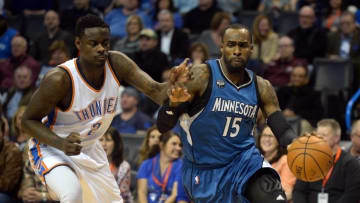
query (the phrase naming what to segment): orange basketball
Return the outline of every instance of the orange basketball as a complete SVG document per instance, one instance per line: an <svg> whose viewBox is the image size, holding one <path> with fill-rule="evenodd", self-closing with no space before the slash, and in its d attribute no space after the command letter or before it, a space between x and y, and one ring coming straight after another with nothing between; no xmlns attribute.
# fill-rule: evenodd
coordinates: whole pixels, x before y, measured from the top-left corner
<svg viewBox="0 0 360 203"><path fill-rule="evenodd" d="M298 138L288 147L288 151L287 158L288 165L293 174L299 179L303 181L310 182L314 182L323 179L327 174L330 169L333 165L333 156L332 151L327 142L321 137L314 134L308 134Z"/></svg>

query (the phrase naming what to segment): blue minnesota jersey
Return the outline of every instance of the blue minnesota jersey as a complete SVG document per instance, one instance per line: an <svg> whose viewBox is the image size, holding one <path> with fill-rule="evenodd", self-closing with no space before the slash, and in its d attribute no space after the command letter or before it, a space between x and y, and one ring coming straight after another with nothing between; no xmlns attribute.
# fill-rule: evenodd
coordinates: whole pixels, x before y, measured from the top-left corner
<svg viewBox="0 0 360 203"><path fill-rule="evenodd" d="M184 150L185 160L197 165L210 167L221 166L230 163L239 155L245 153L251 153L257 150L255 146L255 141L253 135L253 130L256 119L258 108L258 100L255 81L256 77L252 71L245 69L250 79L247 83L237 87L223 74L219 60L209 60L208 62L211 73L207 91L211 88L207 102L203 109L191 116L188 114L183 114L180 120L182 141L184 146Z"/></svg>

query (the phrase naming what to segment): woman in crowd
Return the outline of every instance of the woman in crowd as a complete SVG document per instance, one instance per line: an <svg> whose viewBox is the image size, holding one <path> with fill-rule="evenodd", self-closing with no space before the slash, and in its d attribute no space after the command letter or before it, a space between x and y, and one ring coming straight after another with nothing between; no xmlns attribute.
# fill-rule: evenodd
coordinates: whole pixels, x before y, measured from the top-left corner
<svg viewBox="0 0 360 203"><path fill-rule="evenodd" d="M140 166L143 161L149 158L149 154L153 145L159 144L161 134L157 128L156 125L152 125L147 131L146 136L143 142L140 150L138 162L138 166Z"/></svg>
<svg viewBox="0 0 360 203"><path fill-rule="evenodd" d="M140 33L144 26L141 18L137 15L132 15L127 19L126 24L126 31L127 35L125 37L114 42L113 49L113 50L117 50L122 52L126 54L131 54L138 50L139 48L139 37Z"/></svg>
<svg viewBox="0 0 360 203"><path fill-rule="evenodd" d="M265 126L261 133L257 138L257 144L260 151L265 158L279 174L281 179L281 182L288 200L292 200L292 192L296 179L296 177L292 173L289 168L287 164L287 160L286 149L281 148L271 129L267 126Z"/></svg>
<svg viewBox="0 0 360 203"><path fill-rule="evenodd" d="M129 163L123 159L123 142L120 135L114 127L110 127L104 135L104 136L99 139L107 155L109 161L110 169L114 176L119 187L124 203L133 203L133 198L130 189L131 174L130 167Z"/></svg>
<svg viewBox="0 0 360 203"><path fill-rule="evenodd" d="M184 191L181 179L181 174L182 160L180 159L182 147L179 135L178 135L170 131L160 136L160 141L158 145L154 145L151 149L150 158L144 161L141 165L137 175L138 187L138 197L139 203L143 203L147 202L152 203L168 203L179 202L184 203L189 201Z"/></svg>
<svg viewBox="0 0 360 203"><path fill-rule="evenodd" d="M343 11L344 9L345 11L345 5L342 0L329 0L328 4L329 4L327 9L326 10L326 14L325 19L323 23L324 27L330 31L333 31L331 32L337 31L340 24L340 17Z"/></svg>
<svg viewBox="0 0 360 203"><path fill-rule="evenodd" d="M206 30L202 32L198 40L199 41L204 43L208 48L210 57L213 58L219 58L221 55L220 51L221 39L221 34L223 33L227 26L229 26L231 22L231 17L228 13L224 12L220 12L215 14L211 21L210 26L210 30Z"/></svg>
<svg viewBox="0 0 360 203"><path fill-rule="evenodd" d="M278 36L273 30L273 28L271 20L267 16L263 15L258 15L255 19L253 26L253 43L254 47L252 52L251 59L256 60L262 63L267 64L272 60L274 59L277 52L278 44L278 40L279 40Z"/></svg>
<svg viewBox="0 0 360 203"><path fill-rule="evenodd" d="M190 49L190 53L191 61L193 65L200 64L206 63L204 62L209 59L209 52L207 47L204 43L200 42L195 42L191 44Z"/></svg>

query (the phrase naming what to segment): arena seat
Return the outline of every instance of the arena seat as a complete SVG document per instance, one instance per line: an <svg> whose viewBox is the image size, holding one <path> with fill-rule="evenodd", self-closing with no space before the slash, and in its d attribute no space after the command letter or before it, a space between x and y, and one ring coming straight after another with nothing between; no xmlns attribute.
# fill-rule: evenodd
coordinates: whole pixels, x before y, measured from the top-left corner
<svg viewBox="0 0 360 203"><path fill-rule="evenodd" d="M281 13L279 18L277 19L278 21L277 33L281 34L285 34L289 32L291 29L295 28L299 25L298 18L298 13L294 12L284 12L282 13Z"/></svg>
<svg viewBox="0 0 360 203"><path fill-rule="evenodd" d="M141 145L145 137L144 135L130 134L121 134L123 140L124 146L124 159L128 161L131 167L131 169L136 170L137 170L137 163L139 151L141 147Z"/></svg>
<svg viewBox="0 0 360 203"><path fill-rule="evenodd" d="M345 104L342 109L342 103L346 101L349 97L351 90L353 78L353 68L351 63L347 60L334 60L322 58L315 58L314 63L315 84L314 89L321 92L321 98L324 108L324 116L329 116L334 112L335 108L341 108L340 111L345 111ZM331 97L332 99L328 99Z"/></svg>
<svg viewBox="0 0 360 203"><path fill-rule="evenodd" d="M255 11L241 11L240 13L239 11L238 18L238 23L242 24L246 26L250 29L252 29L252 26L257 15L259 15L259 12Z"/></svg>

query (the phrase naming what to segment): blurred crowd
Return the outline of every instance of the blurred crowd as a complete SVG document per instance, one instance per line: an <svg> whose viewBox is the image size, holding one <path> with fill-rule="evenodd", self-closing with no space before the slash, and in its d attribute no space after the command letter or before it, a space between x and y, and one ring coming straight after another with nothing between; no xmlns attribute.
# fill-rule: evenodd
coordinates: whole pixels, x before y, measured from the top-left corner
<svg viewBox="0 0 360 203"><path fill-rule="evenodd" d="M0 0L0 105L1 109L0 156L0 201L51 202L46 188L32 170L27 155L27 139L32 136L26 134L21 128L21 118L31 97L48 71L60 64L79 55L74 43L74 32L76 21L82 16L89 14L97 15L109 24L111 32L111 50L121 51L134 60L139 67L158 82L168 81L170 68L177 65L185 58L189 58L193 64L205 63L207 59L220 57L221 34L229 24L240 23L249 27L252 33L254 48L247 67L266 79L275 87L283 113L299 136L307 132L317 131L321 120L331 118L325 125L334 130L334 143L340 144L346 152L359 158L360 152L360 122L355 122L351 130L345 128L345 107L350 98L360 87L360 0L354 0L30 0ZM180 126L176 126L171 132L161 135L154 125L159 106L127 84L122 82L122 89L119 93L119 107L110 129L101 140L108 157L111 169L118 183L125 202L142 202L147 198L157 203L157 195L171 202L190 202L181 186L181 151L182 145L178 135ZM294 203L314 202L304 191L316 188L297 181L286 166L286 150L278 148L278 145L260 112L255 133L259 149L284 179L283 186L289 199L294 196ZM351 68L350 76L344 79L349 85L335 84L340 87L336 89L321 88L325 75L319 69L325 60L328 64L340 64L336 71L342 73ZM172 164L169 181L164 190L152 177L162 177L165 160ZM351 114L353 120L359 119L360 103L356 102ZM347 192L345 187L334 189L336 197ZM344 77L336 72L331 77ZM136 143L130 146L127 142L133 141L134 136ZM360 194L357 187L351 192Z"/></svg>

